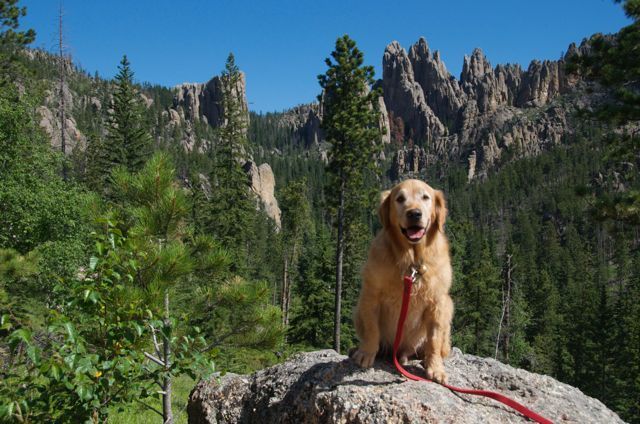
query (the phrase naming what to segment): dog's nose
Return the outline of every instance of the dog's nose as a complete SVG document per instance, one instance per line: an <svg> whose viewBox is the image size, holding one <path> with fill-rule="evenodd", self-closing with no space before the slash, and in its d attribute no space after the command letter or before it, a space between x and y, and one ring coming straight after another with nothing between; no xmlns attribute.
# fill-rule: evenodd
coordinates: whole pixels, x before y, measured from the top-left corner
<svg viewBox="0 0 640 424"><path fill-rule="evenodd" d="M422 215L422 211L419 209L412 209L408 211L407 212L407 218L412 221L418 221L421 219Z"/></svg>

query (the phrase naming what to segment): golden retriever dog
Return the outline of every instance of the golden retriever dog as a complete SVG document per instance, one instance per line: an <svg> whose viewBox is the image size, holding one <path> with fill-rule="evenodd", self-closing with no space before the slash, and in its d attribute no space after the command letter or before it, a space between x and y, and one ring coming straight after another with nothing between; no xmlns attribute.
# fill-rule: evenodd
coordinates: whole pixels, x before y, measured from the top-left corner
<svg viewBox="0 0 640 424"><path fill-rule="evenodd" d="M379 350L387 351L392 349L402 302L403 278L415 268L417 272L398 356L402 364L415 355L422 360L428 378L442 383L447 381L443 360L448 356L450 349L450 331L453 312L453 303L449 295L452 276L448 241L443 230L447 211L443 193L418 180L405 181L382 193L379 215L383 227L371 244L367 261L362 272L363 282L354 317L356 331L360 342L357 349L352 350L351 357L361 367L371 367Z"/></svg>

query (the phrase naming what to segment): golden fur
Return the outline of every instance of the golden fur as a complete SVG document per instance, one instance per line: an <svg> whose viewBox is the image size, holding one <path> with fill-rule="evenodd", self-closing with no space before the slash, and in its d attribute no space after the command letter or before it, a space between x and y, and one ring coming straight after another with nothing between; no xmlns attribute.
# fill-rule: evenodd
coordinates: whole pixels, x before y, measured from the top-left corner
<svg viewBox="0 0 640 424"><path fill-rule="evenodd" d="M398 357L403 362L415 355L421 358L428 377L440 382L446 382L447 378L444 368L443 359L448 356L450 349L450 330L453 313L453 303L449 295L452 276L448 242L443 229L447 211L443 193L418 180L407 180L382 193L379 215L383 227L371 244L367 261L362 271L363 282L354 317L356 331L361 344L351 354L352 359L362 367L371 367L379 349L390 350L393 345L402 300L403 276L410 272L411 266L418 266L420 274L415 282Z"/></svg>

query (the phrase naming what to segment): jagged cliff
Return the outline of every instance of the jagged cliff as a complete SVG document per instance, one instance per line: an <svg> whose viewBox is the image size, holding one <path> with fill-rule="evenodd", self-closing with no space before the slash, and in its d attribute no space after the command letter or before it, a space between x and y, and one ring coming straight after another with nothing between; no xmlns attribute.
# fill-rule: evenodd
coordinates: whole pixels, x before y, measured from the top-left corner
<svg viewBox="0 0 640 424"><path fill-rule="evenodd" d="M513 159L534 155L557 144L574 133L574 112L579 108L589 108L598 96L587 92L588 83L565 72L566 57L588 52L589 46L584 41L580 46L570 45L564 57L556 61L532 61L526 70L511 64L492 66L481 49L475 49L470 56L465 56L460 77L456 79L447 69L438 52L430 49L426 40L422 38L407 51L396 41L391 42L384 51L382 62L382 79L375 85L383 90L383 96L380 100L381 126L387 129L382 142L399 146L392 165L391 176L397 178L418 173L436 159L461 161L468 165L470 179L486 176L487 172L499 164L505 152ZM284 122L300 133L307 146L318 143L322 138L320 127L322 104L305 107L303 113L297 108L284 113L288 118ZM320 111L305 115L307 110Z"/></svg>
<svg viewBox="0 0 640 424"><path fill-rule="evenodd" d="M195 131L192 130L195 122L202 122L216 128L224 125L224 112L222 78L216 75L208 82L204 84L196 83L185 83L174 87L174 97L172 107L167 110L167 115L170 119L169 125L184 125L187 129L186 138L182 143L188 150L194 146ZM281 212L274 194L275 190L275 178L268 162L257 166L249 152L245 152L246 161L243 167L248 176L251 190L255 195L257 200L257 206L263 208L268 216L274 220L277 228L281 228ZM247 125L249 122L249 113L246 95L246 78L242 72L236 86L232 88L232 95L236 96L244 113ZM313 122L310 115L306 121Z"/></svg>
<svg viewBox="0 0 640 424"><path fill-rule="evenodd" d="M215 76L206 83L184 83L174 87L175 94L171 110L175 111L180 120L197 121L202 120L214 127L218 127L224 124L223 88L221 76ZM248 116L248 105L246 95L246 82L244 73L240 72L240 77L235 87L232 88L232 94L238 98L241 107Z"/></svg>
<svg viewBox="0 0 640 424"><path fill-rule="evenodd" d="M326 155L327 147L322 145L324 138L324 134L322 130L321 125L323 114L323 103L321 94L319 103L299 105L283 112L279 118L279 124L281 127L288 128L295 134L295 138L300 140L301 145L308 149L319 149L321 153L321 157L326 160ZM377 106L380 113L379 124L382 134L382 144L389 144L391 141L389 117L384 98L380 95Z"/></svg>
<svg viewBox="0 0 640 424"><path fill-rule="evenodd" d="M574 113L577 109L589 108L600 93L587 92L587 82L565 72L565 60L572 55L588 52L588 43L569 46L566 55L558 61L533 61L525 71L518 65L498 65L493 67L480 49L475 49L470 56L465 56L459 79L451 75L437 51L431 51L426 39L422 38L406 51L397 41L389 43L384 52L382 62L382 79L375 84L382 89L383 96L379 98L380 126L384 131L383 142L395 146L390 174L395 179L418 174L438 160L453 160L467 165L469 180L482 177L505 161L538 154L572 136L575 132ZM206 83L186 83L173 87L173 103L164 109L158 122L165 134L170 133L186 151L207 151L214 139L199 134L196 126L203 124L216 128L223 124L222 81L218 75ZM324 141L321 126L323 107L321 102L297 106L279 115L280 125L291 130L304 148L318 153L319 158L326 161L328 147ZM50 95L46 105L40 108L41 124L49 134L55 147L60 144L59 125L54 112L55 95ZM86 139L70 113L65 127L70 152L77 145L84 149ZM75 98L70 91L64 98L69 106L82 101L98 111L105 107L98 97ZM243 73L234 90L248 116L245 78ZM268 209L273 200L264 198L263 203ZM145 103L150 106L151 100L145 98Z"/></svg>
<svg viewBox="0 0 640 424"><path fill-rule="evenodd" d="M390 116L391 133L404 140L410 140L422 146L426 153L418 153L417 156L429 154L466 161L469 166L469 178L482 177L499 162L503 152L510 150L513 158L534 155L573 134L572 115L578 104L583 108L591 102L584 92L585 82L565 72L565 58L575 54L584 54L588 47L585 42L579 47L572 44L563 58L557 61L532 61L526 72L518 65L499 65L493 68L481 49L475 49L470 56L465 56L459 80L450 75L437 50L432 53L425 39L421 38L407 53L396 41L389 44L384 52L382 85L385 95L385 103ZM427 161L406 161L402 148L394 160L393 173L397 176L420 171Z"/></svg>
<svg viewBox="0 0 640 424"><path fill-rule="evenodd" d="M310 148L319 146L323 138L323 134L320 126L322 117L321 106L317 103L299 105L286 111L280 116L279 123L282 127L290 128L295 132L297 137L306 148Z"/></svg>

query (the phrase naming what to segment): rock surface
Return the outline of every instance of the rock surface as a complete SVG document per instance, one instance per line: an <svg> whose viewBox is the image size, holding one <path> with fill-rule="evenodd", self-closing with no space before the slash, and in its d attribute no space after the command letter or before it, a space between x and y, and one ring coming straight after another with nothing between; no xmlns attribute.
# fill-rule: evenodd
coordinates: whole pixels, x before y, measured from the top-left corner
<svg viewBox="0 0 640 424"><path fill-rule="evenodd" d="M268 216L273 219L278 229L281 229L281 212L274 194L275 192L275 177L269 163L264 163L258 166L252 160L245 163L244 168L250 180L250 185L252 192L256 194L257 199L261 204Z"/></svg>
<svg viewBox="0 0 640 424"><path fill-rule="evenodd" d="M45 132L49 138L51 146L57 151L61 151L62 137L60 113L60 92L56 87L47 91L45 100L43 105L39 106L36 111L40 118L39 125ZM65 110L64 132L65 136L65 154L70 155L77 148L81 150L85 150L87 143L87 138L78 128L76 121L71 112L74 108L75 96L66 83L61 91L64 98ZM101 103L96 99L92 99L93 102Z"/></svg>
<svg viewBox="0 0 640 424"><path fill-rule="evenodd" d="M46 106L39 106L36 110L40 118L39 125L45 132L49 138L50 143L54 150L60 151L62 143L61 130L61 124L60 119L55 111ZM75 119L70 115L66 115L64 129L65 139L65 154L70 155L76 148L83 150L86 148L87 142L86 136L79 131Z"/></svg>
<svg viewBox="0 0 640 424"><path fill-rule="evenodd" d="M371 369L361 370L346 357L330 350L298 354L287 362L258 372L249 376L228 374L218 382L214 379L199 382L190 395L188 410L190 424L230 423L406 423L420 422L433 423L523 423L528 421L516 412L498 402L483 397L456 394L434 383L407 381L394 370L389 362L377 361ZM622 423L619 417L597 400L585 395L577 389L545 376L510 367L494 360L463 354L456 348L446 363L451 385L497 391L512 398L556 423ZM408 368L419 374L424 372L415 362Z"/></svg>
<svg viewBox="0 0 640 424"><path fill-rule="evenodd" d="M218 127L224 124L223 89L221 77L216 76L206 83L184 83L174 87L175 96L173 102L173 107L178 113L181 119L189 121L198 121L203 119L213 127ZM232 88L232 92L238 99L241 107L246 113L248 120L248 105L246 95L246 83L244 73L240 73L240 77L236 86Z"/></svg>
<svg viewBox="0 0 640 424"><path fill-rule="evenodd" d="M410 148L406 147L401 148L396 152L392 163L391 174L391 178L395 180L400 179L400 177L411 177L418 176L419 171L426 168L429 165L435 162L435 156L431 155L428 155L424 148L416 146Z"/></svg>
<svg viewBox="0 0 640 424"><path fill-rule="evenodd" d="M286 111L280 116L278 124L284 128L290 128L295 138L307 148L317 147L321 143L323 136L320 126L321 122L321 106L317 103L299 105Z"/></svg>
<svg viewBox="0 0 640 424"><path fill-rule="evenodd" d="M422 86L415 79L413 66L406 51L402 48L398 42L394 41L385 48L383 63L383 73L382 86L386 108L396 118L400 118L404 122L405 138L416 140L423 140L429 143L436 138L447 134L446 128L427 104Z"/></svg>
<svg viewBox="0 0 640 424"><path fill-rule="evenodd" d="M475 49L470 56L465 56L460 79L456 80L447 70L438 52L432 53L425 39L421 38L407 53L396 41L390 43L384 52L382 84L386 109L391 117L391 132L396 140L402 134L405 141L412 141L424 147L427 152L473 164L474 169L469 168L469 178L485 178L490 169L499 165L503 152L510 150L514 159L534 155L560 142L563 137L572 135L574 131L569 118L582 98L578 95L585 84L578 76L565 74L565 58L575 54L584 54L589 49L585 42L579 47L570 45L566 56L557 61L532 61L526 72L518 65L507 64L493 67L480 48ZM403 164L393 163L393 169L401 169ZM395 159L402 160L402 155L398 154Z"/></svg>
<svg viewBox="0 0 640 424"><path fill-rule="evenodd" d="M442 60L438 51L435 51L432 55L426 40L423 37L418 42L410 48L409 57L414 74L415 81L419 84L424 94L425 99L428 105L443 123L454 123L457 119L458 113L466 100L466 95L461 89L459 83L451 76Z"/></svg>

